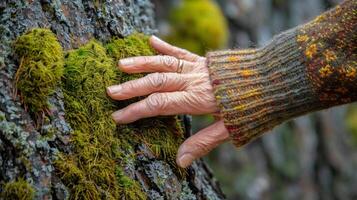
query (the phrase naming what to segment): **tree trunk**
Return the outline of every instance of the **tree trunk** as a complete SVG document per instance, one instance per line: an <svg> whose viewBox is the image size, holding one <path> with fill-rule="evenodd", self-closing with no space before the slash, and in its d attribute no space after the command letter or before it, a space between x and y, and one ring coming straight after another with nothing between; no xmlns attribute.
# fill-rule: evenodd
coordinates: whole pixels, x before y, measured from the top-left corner
<svg viewBox="0 0 357 200"><path fill-rule="evenodd" d="M21 62L13 53L13 41L30 29L40 27L50 29L56 36L64 50L75 49L87 43L94 38L104 43L108 41L115 36L121 38L125 37L135 32L141 32L147 34L154 34L155 29L153 4L148 0L135 1L117 0L90 0L86 1L78 0L6 0L0 2L0 137L0 198L7 199L24 197L38 199L93 199L97 193L102 200L112 198L110 189L105 189L105 183L100 186L97 180L89 180L83 184L94 183L94 189L82 188L80 192L75 182L68 182L65 171L60 173L56 164L58 152L75 158L76 154L73 149L72 138L73 131L77 127L71 127L66 118L66 104L60 86L49 99L51 112L45 113L47 117L39 123L39 119L33 116L23 103L16 89L15 75ZM116 160L125 173L116 176L128 177L136 183L143 194L149 199L223 199L224 196L210 171L203 161L197 161L186 172L178 168L164 156L157 155L148 144L129 141L133 152L127 151L120 151L134 156L131 162L123 162ZM120 179L118 188L122 188L120 199L140 199L135 194L131 196L126 189L128 180ZM183 115L180 122L184 124L185 138L190 134L190 120ZM55 130L50 137L44 137L44 133L51 129ZM143 125L132 126L143 129ZM176 126L171 124L165 124L165 126ZM109 173L109 178L115 175ZM140 137L140 133L136 134Z"/></svg>

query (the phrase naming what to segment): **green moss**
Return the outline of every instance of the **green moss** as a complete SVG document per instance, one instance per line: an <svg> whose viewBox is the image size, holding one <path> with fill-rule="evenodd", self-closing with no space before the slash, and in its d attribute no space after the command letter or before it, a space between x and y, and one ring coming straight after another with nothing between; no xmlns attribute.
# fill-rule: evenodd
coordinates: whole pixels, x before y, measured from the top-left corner
<svg viewBox="0 0 357 200"><path fill-rule="evenodd" d="M141 189L139 184L128 177L124 175L124 174L121 168L117 166L116 170L116 174L119 186L126 189L123 190L124 195L126 199L146 199L146 198L145 194L141 192Z"/></svg>
<svg viewBox="0 0 357 200"><path fill-rule="evenodd" d="M3 199L7 199L26 200L30 200L34 199L34 190L30 184L26 181L23 179L21 178L16 181L7 183L2 186L3 189L0 196Z"/></svg>
<svg viewBox="0 0 357 200"><path fill-rule="evenodd" d="M115 109L115 105L106 95L106 87L115 83L116 77L116 70L112 59L106 55L106 49L98 42L93 40L79 49L68 52L66 56L65 68L63 82L63 86L66 114L66 119L74 130L71 139L74 150L73 154L69 155L61 155L59 160L56 163L57 168L62 176L63 181L71 188L71 195L72 199L100 199L104 194L107 199L118 199L121 197L122 187L117 183L115 171L116 166L120 164L119 149L115 147L122 143L119 138L115 137L116 133L116 126L113 120L108 117ZM98 191L107 191L105 194Z"/></svg>
<svg viewBox="0 0 357 200"><path fill-rule="evenodd" d="M117 61L124 58L132 56L149 55L155 55L155 51L150 47L148 39L148 36L138 33L129 36L124 39L117 38L113 38L106 46L106 48L110 56L111 56Z"/></svg>
<svg viewBox="0 0 357 200"><path fill-rule="evenodd" d="M42 111L48 109L48 98L54 91L57 87L63 73L63 50L56 37L49 29L37 29L34 29L17 38L14 45L15 54L20 58L20 65L17 71L15 79L16 79L16 86L20 93L21 99L25 107L33 114L37 114Z"/></svg>
<svg viewBox="0 0 357 200"><path fill-rule="evenodd" d="M139 183L125 175L122 168L135 159L134 149L141 144L146 144L159 159L164 159L176 168L175 157L178 148L183 139L183 131L176 117L165 117L144 119L129 125L116 125L110 117L111 113L141 98L136 98L129 101L116 102L107 97L106 90L108 86L120 83L143 76L144 74L130 75L118 70L116 64L119 59L132 56L151 55L155 54L148 42L148 37L141 34L135 34L124 39L114 38L104 47L100 42L93 40L79 48L68 52L64 56L58 51L57 59L50 60L49 49L38 51L41 56L34 59L45 66L53 66L64 57L64 68L60 74L66 114L65 119L71 126L73 130L71 134L71 153L60 152L55 162L56 171L70 191L70 199L146 199L145 193L141 189ZM34 85L27 85L29 91L49 91L44 95L29 97L26 104L34 113L46 109L48 96L52 93L56 86L53 82L50 89L43 85L38 85L36 90ZM27 58L24 48L30 48L26 45L17 47L17 52L24 62L32 57ZM31 70L21 71L28 65L22 65L18 73L18 77L30 77ZM44 41L50 35L47 30L39 29L30 33L36 35L44 32ZM49 131L43 138L51 137L53 133ZM23 41L27 33L16 41ZM184 170L177 169L178 174L183 174ZM42 39L36 38L36 44L40 43ZM20 78L17 86L21 86ZM44 76L48 77L47 70ZM39 70L38 75L43 73Z"/></svg>
<svg viewBox="0 0 357 200"><path fill-rule="evenodd" d="M173 9L170 16L170 22L172 29L171 34L166 38L169 42L186 49L199 54L204 55L207 50L212 50L225 47L228 39L228 32L227 23L222 13L217 5L212 0L184 0L178 7Z"/></svg>
<svg viewBox="0 0 357 200"><path fill-rule="evenodd" d="M124 140L130 141L131 145L135 145L144 143L150 148L154 155L161 159L163 159L170 163L175 169L177 169L178 175L182 176L186 173L184 170L177 167L175 162L177 150L183 141L183 130L179 121L176 117L159 117L157 118L152 118L140 120L130 125L121 125L118 129L121 134L126 136ZM155 55L156 52L150 47L148 37L142 34L134 34L124 39L113 39L106 45L109 55L111 55L116 63L122 58L145 55ZM118 74L117 83L122 83L134 79L142 77L145 74L127 74L118 70ZM135 98L131 100L118 103L119 108L123 107L135 101L142 99L142 98Z"/></svg>
<svg viewBox="0 0 357 200"><path fill-rule="evenodd" d="M355 104L353 104L348 107L348 111L346 117L346 121L345 119L347 130L348 128L349 133L351 133L352 142L354 146L357 146L357 122L357 105Z"/></svg>
<svg viewBox="0 0 357 200"><path fill-rule="evenodd" d="M134 134L130 137L134 138L136 143L143 143L147 145L151 150L155 156L164 160L165 160L175 168L179 170L180 176L184 172L177 168L175 160L176 158L176 154L180 144L183 142L183 131L181 127L180 123L178 119L174 117L162 117L158 118L144 119L134 124L133 132L138 134Z"/></svg>
<svg viewBox="0 0 357 200"><path fill-rule="evenodd" d="M109 55L114 59L115 63L118 63L119 60L128 57L144 55L150 56L151 55L155 55L155 51L151 48L149 44L148 38L149 37L142 34L137 33L129 36L124 39L117 38L113 38L106 46ZM143 76L143 74L133 74L129 75L118 70L117 71L118 75L117 76L119 83L121 83L130 80L139 78Z"/></svg>

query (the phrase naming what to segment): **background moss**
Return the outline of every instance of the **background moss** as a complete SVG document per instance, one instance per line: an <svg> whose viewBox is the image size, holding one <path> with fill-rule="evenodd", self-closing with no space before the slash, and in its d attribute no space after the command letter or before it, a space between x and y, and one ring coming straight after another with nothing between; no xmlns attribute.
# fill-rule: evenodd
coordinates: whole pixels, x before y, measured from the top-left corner
<svg viewBox="0 0 357 200"><path fill-rule="evenodd" d="M345 121L347 129L351 135L351 142L356 148L357 146L357 105L355 104L348 106L348 111L346 115L346 119Z"/></svg>
<svg viewBox="0 0 357 200"><path fill-rule="evenodd" d="M178 7L174 8L170 14L170 22L172 30L170 34L167 38L168 41L173 44L189 50L203 56L207 50L212 50L225 47L228 39L228 32L227 23L218 6L212 0L183 0L182 3Z"/></svg>

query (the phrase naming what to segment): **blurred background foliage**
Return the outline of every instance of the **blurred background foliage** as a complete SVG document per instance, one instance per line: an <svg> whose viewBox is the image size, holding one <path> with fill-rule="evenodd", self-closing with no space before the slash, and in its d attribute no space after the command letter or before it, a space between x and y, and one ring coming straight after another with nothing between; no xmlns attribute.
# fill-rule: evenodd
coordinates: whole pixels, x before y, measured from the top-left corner
<svg viewBox="0 0 357 200"><path fill-rule="evenodd" d="M169 16L170 31L166 37L166 40L171 43L196 53L203 56L207 50L211 50L223 48L227 45L228 35L228 26L223 14L218 6L214 2L205 0L183 0L181 3L171 9Z"/></svg>
<svg viewBox="0 0 357 200"><path fill-rule="evenodd" d="M219 147L206 157L215 175L219 181L228 199L328 199L357 199L357 104L337 107L298 118L282 124L259 139L239 149L228 143ZM340 0L199 0L154 0L159 30L159 35L176 45L197 53L203 55L208 51L227 48L252 48L266 44L276 34L310 20L322 12L341 2ZM213 118L209 116L195 116L193 120L194 133L213 122Z"/></svg>

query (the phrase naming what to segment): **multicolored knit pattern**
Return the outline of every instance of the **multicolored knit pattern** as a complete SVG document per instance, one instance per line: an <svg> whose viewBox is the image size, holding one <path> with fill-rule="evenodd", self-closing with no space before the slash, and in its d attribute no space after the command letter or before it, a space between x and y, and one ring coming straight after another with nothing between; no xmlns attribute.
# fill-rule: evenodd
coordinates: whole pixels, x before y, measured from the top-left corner
<svg viewBox="0 0 357 200"><path fill-rule="evenodd" d="M236 146L242 146L285 121L307 113L355 101L357 101L357 0L348 0L333 9L319 16L311 22L279 34L267 46L257 49L220 51L207 53L207 57L210 75L216 98L221 110L221 114L230 133L232 139Z"/></svg>

